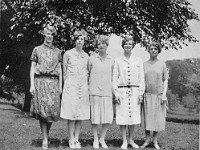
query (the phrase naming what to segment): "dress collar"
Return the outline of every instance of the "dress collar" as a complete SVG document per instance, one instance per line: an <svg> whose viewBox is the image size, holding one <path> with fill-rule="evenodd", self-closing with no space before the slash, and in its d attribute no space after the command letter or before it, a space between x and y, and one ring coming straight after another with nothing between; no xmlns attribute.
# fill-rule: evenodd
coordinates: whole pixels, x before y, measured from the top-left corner
<svg viewBox="0 0 200 150"><path fill-rule="evenodd" d="M52 49L54 49L54 46L52 45L50 46L44 42L43 45L45 47Z"/></svg>
<svg viewBox="0 0 200 150"><path fill-rule="evenodd" d="M123 60L127 62L129 62L133 59L135 59L135 55L131 54L130 58L128 60L124 55L120 58Z"/></svg>
<svg viewBox="0 0 200 150"><path fill-rule="evenodd" d="M84 51L81 53L77 52L75 48L73 48L72 51L73 54L77 56L81 56L83 58L87 56L87 55Z"/></svg>

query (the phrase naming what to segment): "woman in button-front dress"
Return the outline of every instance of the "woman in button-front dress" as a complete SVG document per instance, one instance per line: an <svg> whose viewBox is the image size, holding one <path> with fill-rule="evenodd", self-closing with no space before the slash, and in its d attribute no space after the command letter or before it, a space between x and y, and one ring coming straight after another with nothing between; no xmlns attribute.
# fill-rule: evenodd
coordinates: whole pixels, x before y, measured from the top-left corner
<svg viewBox="0 0 200 150"><path fill-rule="evenodd" d="M76 31L73 36L73 39L76 47L70 50L66 51L63 57L63 69L64 81L64 85L61 104L61 118L69 120L68 121L68 131L70 136L69 139L69 144L70 148L81 148L81 144L78 140L81 127L81 121L84 120L89 120L90 118L90 105L89 101L88 84L88 71L87 66L89 57L88 54L83 51L84 40L86 36L86 32L83 30L79 30L81 31Z"/></svg>
<svg viewBox="0 0 200 150"><path fill-rule="evenodd" d="M101 144L103 148L108 148L105 142L105 136L110 124L112 123L113 119L113 112L112 91L112 79L113 59L106 53L109 42L109 38L105 35L99 35L96 40L97 42L98 51L99 53L95 55L90 56L88 66L90 76L89 79L89 90L91 109L91 119L93 130L94 139L93 146L95 148L99 148L99 143ZM101 125L102 124L101 138L98 140L98 134L97 130L98 126L96 125Z"/></svg>
<svg viewBox="0 0 200 150"><path fill-rule="evenodd" d="M40 127L43 135L42 146L43 150L48 148L48 141L49 131L53 122L58 120L60 116L60 96L62 89L62 76L61 63L62 59L61 54L59 49L53 46L53 41L55 34L56 36L56 31L54 27L53 26L47 25L48 26L44 28L44 42L42 45L35 47L32 53L31 59L32 63L31 64L30 75L31 83L30 92L33 96L31 110L31 114L37 119L39 119Z"/></svg>
<svg viewBox="0 0 200 150"><path fill-rule="evenodd" d="M158 55L161 51L161 46L160 42L154 41L152 42L151 42L148 48L148 51L150 55L150 59L146 62L144 63L145 79L145 83L146 85L144 99L144 104L142 108L143 111L142 124L145 129L146 134L146 138L145 143L140 147L144 148L151 142L150 135L150 131L153 131L153 143L156 149L160 149L160 148L157 141L158 133L159 131L163 131L165 128L166 109L167 99L166 95L167 91L168 83L168 73L167 69L166 64L157 58Z"/></svg>
<svg viewBox="0 0 200 150"><path fill-rule="evenodd" d="M123 143L121 147L123 149L127 149L128 144L129 144L134 148L139 148L139 146L134 142L133 137L134 125L142 123L141 122L140 109L143 98L144 88L145 90L144 77L143 64L142 60L138 57L137 57L132 54L132 50L135 45L135 42L134 42L132 37L128 36L126 36L122 41L122 46L124 50L124 56L115 60L113 74L113 85L115 97L116 103L117 101L116 108L116 124L120 125L120 128L122 133ZM127 142L126 133L126 127L128 126L129 136L128 135L128 140Z"/></svg>

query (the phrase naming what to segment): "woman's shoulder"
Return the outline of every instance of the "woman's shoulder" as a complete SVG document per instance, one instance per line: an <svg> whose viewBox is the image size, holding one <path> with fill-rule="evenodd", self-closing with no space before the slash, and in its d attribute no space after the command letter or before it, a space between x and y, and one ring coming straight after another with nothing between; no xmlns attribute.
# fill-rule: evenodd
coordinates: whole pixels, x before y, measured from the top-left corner
<svg viewBox="0 0 200 150"><path fill-rule="evenodd" d="M63 56L68 56L72 54L73 49L72 49L65 51Z"/></svg>

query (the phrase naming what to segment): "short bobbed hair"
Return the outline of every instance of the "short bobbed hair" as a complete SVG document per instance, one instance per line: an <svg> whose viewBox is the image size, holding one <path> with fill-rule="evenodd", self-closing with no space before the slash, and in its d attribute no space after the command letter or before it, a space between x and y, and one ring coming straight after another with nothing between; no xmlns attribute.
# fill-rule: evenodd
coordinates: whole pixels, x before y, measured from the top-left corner
<svg viewBox="0 0 200 150"><path fill-rule="evenodd" d="M77 39L81 36L85 37L84 38L84 41L87 37L87 32L85 30L81 29L82 30L76 30L72 36L72 40L74 44L75 43Z"/></svg>
<svg viewBox="0 0 200 150"><path fill-rule="evenodd" d="M97 48L99 42L105 43L108 47L109 43L109 37L106 35L97 35L96 37L95 44Z"/></svg>
<svg viewBox="0 0 200 150"><path fill-rule="evenodd" d="M132 42L132 47L134 47L136 43L135 42L133 39L133 37L131 36L125 35L127 36L123 37L122 41L122 45L123 49L125 44L127 44L125 43L131 40Z"/></svg>
<svg viewBox="0 0 200 150"><path fill-rule="evenodd" d="M41 34L46 35L47 31L50 31L54 37L55 36L57 35L57 31L56 31L55 27L49 24L45 27L44 26L43 33Z"/></svg>
<svg viewBox="0 0 200 150"><path fill-rule="evenodd" d="M149 53L151 46L155 46L158 50L158 53L162 53L161 52L162 47L160 42L158 41L153 41L148 45L147 49Z"/></svg>

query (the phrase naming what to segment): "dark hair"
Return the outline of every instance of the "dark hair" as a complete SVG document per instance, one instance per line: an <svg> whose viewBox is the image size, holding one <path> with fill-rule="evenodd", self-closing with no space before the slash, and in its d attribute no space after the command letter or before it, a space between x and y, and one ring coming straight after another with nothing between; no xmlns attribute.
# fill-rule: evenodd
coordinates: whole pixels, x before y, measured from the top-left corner
<svg viewBox="0 0 200 150"><path fill-rule="evenodd" d="M160 42L158 41L153 41L149 44L148 48L148 52L150 50L151 46L155 46L158 50L158 53L162 53L161 52L162 47Z"/></svg>
<svg viewBox="0 0 200 150"><path fill-rule="evenodd" d="M134 41L132 36L128 36L128 35L124 37L122 41L122 46L123 48L126 43L127 42L131 40L132 40L132 46L134 47L136 43L134 42L136 41Z"/></svg>

